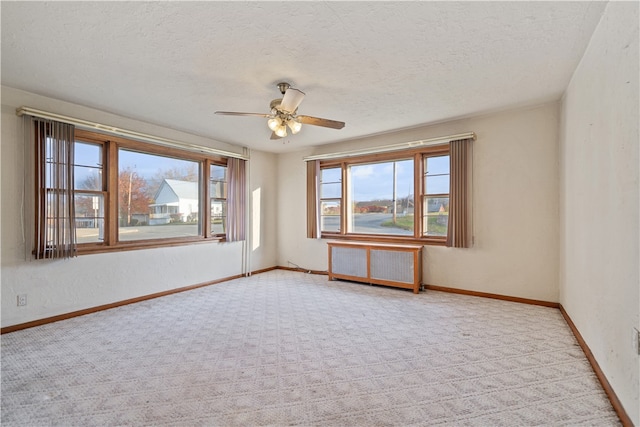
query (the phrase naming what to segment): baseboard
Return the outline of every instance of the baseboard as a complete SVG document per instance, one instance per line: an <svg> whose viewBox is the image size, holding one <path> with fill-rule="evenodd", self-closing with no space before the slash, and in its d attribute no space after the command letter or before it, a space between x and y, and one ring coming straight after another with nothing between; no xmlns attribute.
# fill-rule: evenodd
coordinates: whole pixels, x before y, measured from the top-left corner
<svg viewBox="0 0 640 427"><path fill-rule="evenodd" d="M265 269L256 270L252 271L249 275L259 274L262 273L275 270L279 268L276 266L271 266L273 267L263 268Z"/></svg>
<svg viewBox="0 0 640 427"><path fill-rule="evenodd" d="M118 307L156 298L187 291L228 281L244 277L244 275L240 274L202 283L169 290L120 301L62 314L19 324L7 326L0 329L0 335L59 321L68 319L93 313ZM250 274L257 274L277 269L279 267L270 267L251 272Z"/></svg>
<svg viewBox="0 0 640 427"><path fill-rule="evenodd" d="M543 306L553 308L559 308L559 304L555 302L515 297L489 293L474 291L439 286L431 285L423 285L426 289L473 296L496 299L513 302L523 303L533 305Z"/></svg>
<svg viewBox="0 0 640 427"><path fill-rule="evenodd" d="M572 331L578 343L582 349L586 357L591 365L594 372L622 423L623 427L634 427L633 423L623 407L621 403L600 367L588 346L575 325L561 304L559 304L559 309L568 325Z"/></svg>
<svg viewBox="0 0 640 427"><path fill-rule="evenodd" d="M311 274L324 275L328 275L328 271L313 270L309 270L301 268L297 268L281 266L278 266L275 268L290 271L301 272Z"/></svg>

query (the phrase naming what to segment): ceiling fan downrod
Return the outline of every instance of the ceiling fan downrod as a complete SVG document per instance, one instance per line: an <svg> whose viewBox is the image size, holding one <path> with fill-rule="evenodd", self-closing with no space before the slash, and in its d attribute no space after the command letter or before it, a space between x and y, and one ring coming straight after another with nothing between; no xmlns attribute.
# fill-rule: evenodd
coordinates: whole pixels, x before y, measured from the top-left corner
<svg viewBox="0 0 640 427"><path fill-rule="evenodd" d="M286 94L284 93L292 86L288 83L284 82L281 82L277 84L277 86L279 89L282 95Z"/></svg>

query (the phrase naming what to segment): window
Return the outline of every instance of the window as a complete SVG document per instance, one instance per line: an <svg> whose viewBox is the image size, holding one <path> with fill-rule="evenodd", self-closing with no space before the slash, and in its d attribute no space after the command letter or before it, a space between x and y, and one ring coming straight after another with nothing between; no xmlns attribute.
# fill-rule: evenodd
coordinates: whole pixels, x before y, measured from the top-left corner
<svg viewBox="0 0 640 427"><path fill-rule="evenodd" d="M446 236L447 232L449 213L449 187L450 183L449 170L449 156L438 155L440 156L425 156L424 161L424 179L422 200L423 206L423 235L428 236Z"/></svg>
<svg viewBox="0 0 640 427"><path fill-rule="evenodd" d="M413 158L404 160L359 164L348 166L348 175L350 179L350 203L351 209L349 213L348 231L356 233L365 233L413 236L414 228L414 171Z"/></svg>
<svg viewBox="0 0 640 427"><path fill-rule="evenodd" d="M341 209L342 187L342 169L333 167L335 168L329 168L321 169L320 174L320 220L321 226L320 228L322 232L340 232L341 228Z"/></svg>
<svg viewBox="0 0 640 427"><path fill-rule="evenodd" d="M219 165L210 165L210 207L211 229L212 235L220 234L222 235L226 233L227 226L227 167Z"/></svg>
<svg viewBox="0 0 640 427"><path fill-rule="evenodd" d="M75 130L71 165L73 170L73 211L77 249L77 254L188 243L223 239L227 230L227 158L163 147L82 130ZM45 176L55 176L52 171L54 158L50 142L46 142L42 153L38 155L38 170L42 170ZM49 247L57 246L46 235L52 233L53 227L39 227L36 232L38 242L44 240ZM45 217L55 210L38 202L39 217ZM52 190L46 190L48 194L57 194ZM46 180L46 188L51 187ZM200 209L203 205L210 208Z"/></svg>
<svg viewBox="0 0 640 427"><path fill-rule="evenodd" d="M445 245L449 221L449 144L395 152L320 161L318 201L319 208L321 237L399 242L414 241Z"/></svg>
<svg viewBox="0 0 640 427"><path fill-rule="evenodd" d="M118 241L126 241L185 237L192 237L200 235L199 210L200 188L198 161L180 159L154 154L133 151L126 149L118 149Z"/></svg>
<svg viewBox="0 0 640 427"><path fill-rule="evenodd" d="M78 244L104 242L104 231L106 188L103 171L103 144L84 142L76 138L74 146L74 171L75 189L74 193L76 236Z"/></svg>

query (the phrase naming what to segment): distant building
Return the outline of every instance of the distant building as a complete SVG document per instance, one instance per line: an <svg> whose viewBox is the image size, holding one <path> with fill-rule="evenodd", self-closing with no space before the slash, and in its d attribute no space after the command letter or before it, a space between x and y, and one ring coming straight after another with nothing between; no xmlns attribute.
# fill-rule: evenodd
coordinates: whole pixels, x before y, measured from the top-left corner
<svg viewBox="0 0 640 427"><path fill-rule="evenodd" d="M154 198L154 203L149 205L151 212L149 220L149 225L156 225L167 224L171 222L188 222L197 221L198 217L198 207L199 201L198 182L176 180L172 179L164 179Z"/></svg>

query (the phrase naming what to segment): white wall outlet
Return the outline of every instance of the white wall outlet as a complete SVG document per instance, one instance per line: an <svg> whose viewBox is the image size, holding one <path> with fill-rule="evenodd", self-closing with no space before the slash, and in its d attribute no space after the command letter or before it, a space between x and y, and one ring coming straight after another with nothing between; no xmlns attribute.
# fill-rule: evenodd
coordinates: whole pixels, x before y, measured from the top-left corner
<svg viewBox="0 0 640 427"><path fill-rule="evenodd" d="M17 306L26 306L27 304L27 294L18 294L17 297Z"/></svg>

